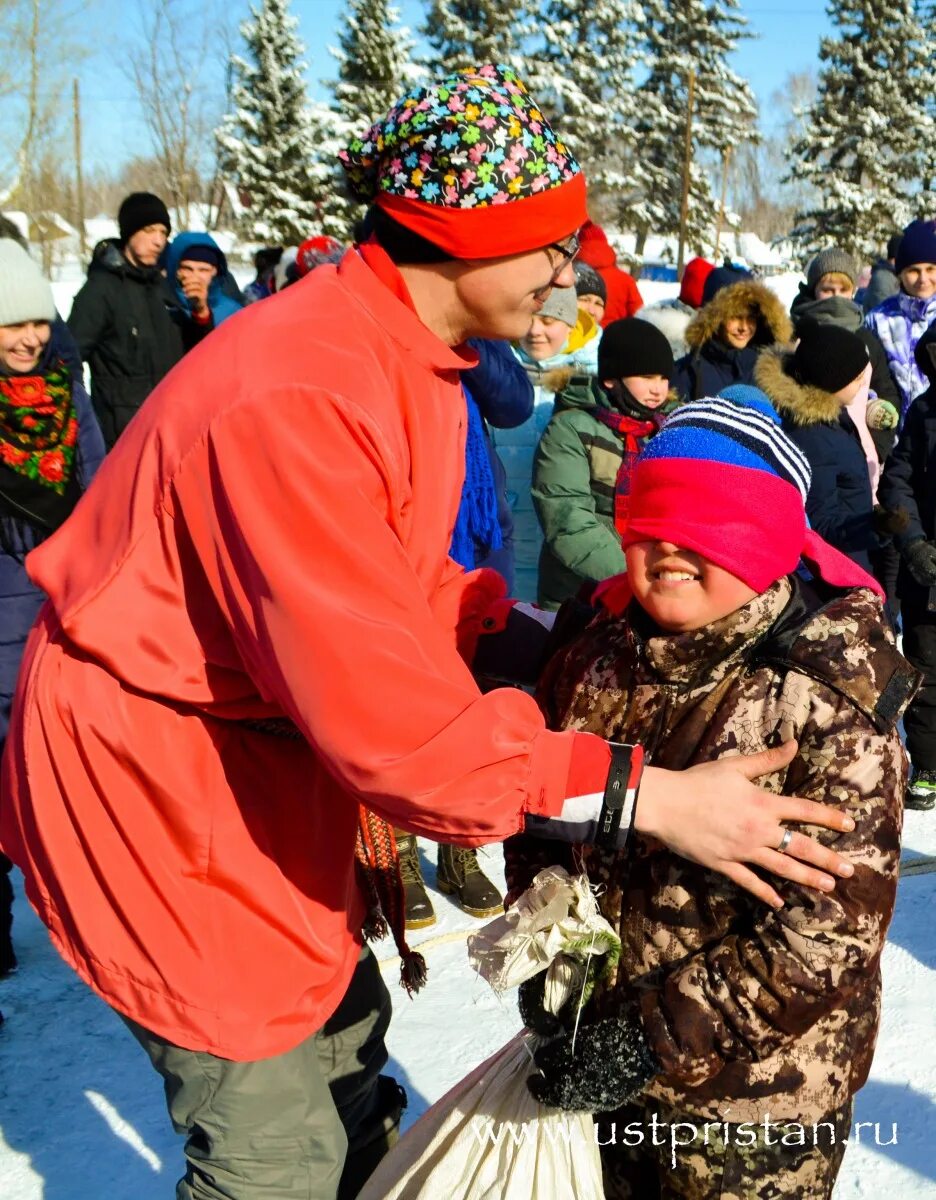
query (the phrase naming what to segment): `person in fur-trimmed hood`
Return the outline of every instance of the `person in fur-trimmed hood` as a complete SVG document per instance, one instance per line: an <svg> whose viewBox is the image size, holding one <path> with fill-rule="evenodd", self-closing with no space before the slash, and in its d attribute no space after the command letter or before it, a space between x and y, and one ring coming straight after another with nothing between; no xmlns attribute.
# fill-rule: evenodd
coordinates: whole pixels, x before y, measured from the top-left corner
<svg viewBox="0 0 936 1200"><path fill-rule="evenodd" d="M733 384L752 382L757 355L764 346L789 342L793 336L790 320L777 296L765 286L753 280L745 279L719 289L688 325L685 336L690 352L677 362L673 386L684 401L716 395L724 388Z"/></svg>
<svg viewBox="0 0 936 1200"><path fill-rule="evenodd" d="M766 348L757 359L754 380L776 407L788 436L802 450L810 464L812 479L805 507L811 526L826 540L872 574L871 553L879 547L872 522L874 504L869 463L879 470L875 447L854 406L866 408L871 366L867 348L861 337L837 326L807 326L796 349L779 346Z"/></svg>
<svg viewBox="0 0 936 1200"><path fill-rule="evenodd" d="M537 603L545 609L558 609L563 601L575 595L584 581L600 581L627 569L620 538L626 518L626 499L634 460L647 439L661 427L664 413L677 398L669 388L674 365L671 349L664 334L639 318L627 318L608 325L598 347L598 375L590 378L567 370L563 377L554 379L558 387L554 413L540 440L534 460L532 498L545 540L540 552Z"/></svg>

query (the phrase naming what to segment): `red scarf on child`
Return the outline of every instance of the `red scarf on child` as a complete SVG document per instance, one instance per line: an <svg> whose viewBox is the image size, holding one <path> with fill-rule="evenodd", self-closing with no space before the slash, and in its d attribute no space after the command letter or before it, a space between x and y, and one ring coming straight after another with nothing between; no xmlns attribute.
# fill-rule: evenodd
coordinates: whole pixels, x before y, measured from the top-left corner
<svg viewBox="0 0 936 1200"><path fill-rule="evenodd" d="M627 511L633 467L641 448L641 441L658 430L659 422L653 419L640 419L628 416L612 409L599 406L593 411L596 418L616 433L624 444L621 464L618 470L615 486L614 519L615 527L619 534L623 534L627 519Z"/></svg>

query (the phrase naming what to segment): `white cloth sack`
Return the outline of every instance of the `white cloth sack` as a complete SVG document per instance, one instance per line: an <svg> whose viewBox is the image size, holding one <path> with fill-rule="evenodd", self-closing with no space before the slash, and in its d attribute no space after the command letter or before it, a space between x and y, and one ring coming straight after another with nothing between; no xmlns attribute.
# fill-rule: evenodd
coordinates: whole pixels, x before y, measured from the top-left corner
<svg viewBox="0 0 936 1200"><path fill-rule="evenodd" d="M525 1081L535 1069L530 1057L541 1040L524 1029L431 1107L382 1161L357 1200L527 1200L537 1196L553 1200L603 1200L600 1156L591 1115L543 1107L530 1094ZM584 983L588 960L596 954L619 953L619 939L599 912L585 877L572 878L560 867L543 870L511 909L469 939L469 960L497 992L548 970L544 1005L555 1013Z"/></svg>

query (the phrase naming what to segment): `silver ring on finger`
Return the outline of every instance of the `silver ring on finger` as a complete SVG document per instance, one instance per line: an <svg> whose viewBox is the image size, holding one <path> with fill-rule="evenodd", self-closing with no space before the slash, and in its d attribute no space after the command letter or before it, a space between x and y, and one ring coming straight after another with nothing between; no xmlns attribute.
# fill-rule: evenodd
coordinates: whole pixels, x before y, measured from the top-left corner
<svg viewBox="0 0 936 1200"><path fill-rule="evenodd" d="M789 827L785 827L780 841L777 847L777 853L786 854L793 836L793 831Z"/></svg>

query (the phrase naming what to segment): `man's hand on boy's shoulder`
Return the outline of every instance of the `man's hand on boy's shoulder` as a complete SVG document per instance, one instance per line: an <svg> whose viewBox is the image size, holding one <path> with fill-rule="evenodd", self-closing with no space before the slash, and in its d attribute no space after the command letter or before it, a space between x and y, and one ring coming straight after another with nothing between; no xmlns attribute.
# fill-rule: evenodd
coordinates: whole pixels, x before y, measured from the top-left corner
<svg viewBox="0 0 936 1200"><path fill-rule="evenodd" d="M847 832L854 828L854 821L841 811L817 802L765 792L752 781L785 768L797 754L797 743L793 742L756 754L724 758L676 772L649 767L644 772L636 814L636 827L641 833L655 837L675 853L722 874L773 908L784 907L777 891L750 868L756 866L798 884L826 892L834 890L835 876L849 878L855 868L838 854L804 834L787 831L787 823L812 825Z"/></svg>

